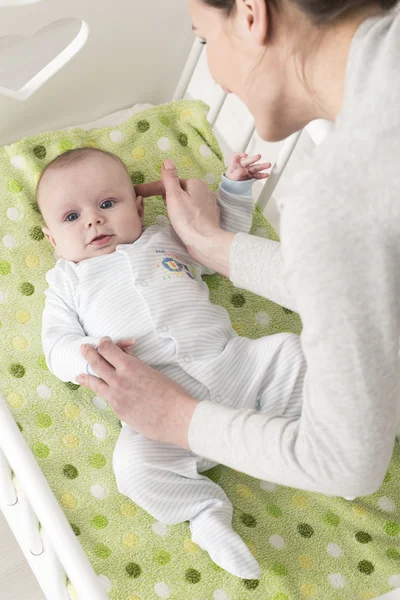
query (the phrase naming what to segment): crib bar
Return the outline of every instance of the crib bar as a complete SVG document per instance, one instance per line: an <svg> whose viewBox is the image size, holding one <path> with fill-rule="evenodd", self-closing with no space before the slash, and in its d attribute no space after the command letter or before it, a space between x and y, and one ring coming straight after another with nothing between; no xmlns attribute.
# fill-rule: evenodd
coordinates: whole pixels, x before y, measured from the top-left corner
<svg viewBox="0 0 400 600"><path fill-rule="evenodd" d="M184 98L186 92L201 55L203 48L203 46L200 41L196 38L194 42L190 53L177 86L173 95L172 101L175 101Z"/></svg>
<svg viewBox="0 0 400 600"><path fill-rule="evenodd" d="M249 145L252 139L255 132L255 126L253 122L252 125L251 125L246 133L244 140L241 147L241 151L243 152L247 152L248 148Z"/></svg>
<svg viewBox="0 0 400 600"><path fill-rule="evenodd" d="M12 479L12 472L9 464L0 446L0 492L2 495L6 504L9 506L14 506L18 500L15 488Z"/></svg>
<svg viewBox="0 0 400 600"><path fill-rule="evenodd" d="M2 395L0 393L0 420L2 428L1 446L8 461L18 480L24 482L24 489L29 496L30 503L45 531L51 532L54 549L69 578L77 593L78 598L94 600L106 600L107 596L94 572L92 567L75 536L61 508L55 498L44 475L39 467L12 416Z"/></svg>
<svg viewBox="0 0 400 600"><path fill-rule="evenodd" d="M23 489L18 489L18 497L20 504L24 523L24 527L28 541L30 551L34 556L38 556L42 554L44 550L43 543L39 528L39 522L35 514Z"/></svg>
<svg viewBox="0 0 400 600"><path fill-rule="evenodd" d="M297 132L286 139L280 151L276 161L272 169L269 177L266 181L256 203L260 210L264 211L281 177L302 133L302 130Z"/></svg>
<svg viewBox="0 0 400 600"><path fill-rule="evenodd" d="M218 92L216 101L213 104L209 112L207 117L208 121L213 128L221 111L227 97L227 93L220 88L218 88Z"/></svg>

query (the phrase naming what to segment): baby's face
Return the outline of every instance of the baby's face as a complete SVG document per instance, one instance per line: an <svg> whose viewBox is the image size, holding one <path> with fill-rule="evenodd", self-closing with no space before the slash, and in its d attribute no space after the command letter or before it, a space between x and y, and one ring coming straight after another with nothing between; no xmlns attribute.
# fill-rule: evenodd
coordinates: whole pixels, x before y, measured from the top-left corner
<svg viewBox="0 0 400 600"><path fill-rule="evenodd" d="M46 225L43 231L60 256L76 263L89 258L111 253L115 250L117 245L132 243L141 236L143 224L143 199L136 196L131 180L122 165L108 156L97 153L93 153L74 164L57 169L49 170L41 180L38 200Z"/></svg>

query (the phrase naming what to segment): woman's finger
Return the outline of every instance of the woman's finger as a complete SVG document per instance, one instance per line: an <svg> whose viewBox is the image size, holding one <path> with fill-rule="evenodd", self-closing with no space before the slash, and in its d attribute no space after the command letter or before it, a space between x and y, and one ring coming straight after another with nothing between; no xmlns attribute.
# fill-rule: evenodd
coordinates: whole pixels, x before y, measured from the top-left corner
<svg viewBox="0 0 400 600"><path fill-rule="evenodd" d="M106 381L107 383L115 372L115 368L110 364L105 359L99 352L99 348L98 351L89 344L85 344L81 346L81 353L96 375Z"/></svg>
<svg viewBox="0 0 400 600"><path fill-rule="evenodd" d="M134 186L135 192L137 196L141 196L144 198L159 195L165 194L165 190L163 182L160 180L154 182L141 184Z"/></svg>
<svg viewBox="0 0 400 600"><path fill-rule="evenodd" d="M175 195L181 193L182 189L176 168L174 164L170 159L166 159L163 164L162 171L162 179L165 189L165 195L168 199L168 195Z"/></svg>
<svg viewBox="0 0 400 600"><path fill-rule="evenodd" d="M123 349L127 347L134 346L136 343L136 339L132 338L128 338L130 339L122 340L118 341L116 344L119 348Z"/></svg>
<svg viewBox="0 0 400 600"><path fill-rule="evenodd" d="M76 378L77 383L86 388L94 392L101 397L106 399L109 391L109 387L106 382L99 378L94 376L85 374L81 374L80 376Z"/></svg>
<svg viewBox="0 0 400 600"><path fill-rule="evenodd" d="M122 366L123 366L126 356L122 349L112 342L111 338L105 337L100 342L98 348L98 352L105 361L107 365L108 363L113 369L113 374ZM95 372L107 382L108 380L102 373L98 373L94 367L92 367Z"/></svg>

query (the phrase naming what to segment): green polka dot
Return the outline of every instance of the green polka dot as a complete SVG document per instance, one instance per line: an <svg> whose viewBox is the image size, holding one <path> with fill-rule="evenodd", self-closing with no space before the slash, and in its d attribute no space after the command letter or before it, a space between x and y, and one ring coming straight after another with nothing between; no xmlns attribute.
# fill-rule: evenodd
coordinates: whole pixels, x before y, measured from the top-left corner
<svg viewBox="0 0 400 600"><path fill-rule="evenodd" d="M387 554L388 558L395 560L400 561L400 551L394 548L390 548L386 551L386 556Z"/></svg>
<svg viewBox="0 0 400 600"><path fill-rule="evenodd" d="M76 479L78 476L78 471L76 467L70 464L68 464L63 467L63 475L69 479Z"/></svg>
<svg viewBox="0 0 400 600"><path fill-rule="evenodd" d="M80 386L71 382L66 382L65 384L67 388L68 388L72 391L74 391L80 388Z"/></svg>
<svg viewBox="0 0 400 600"><path fill-rule="evenodd" d="M23 190L23 186L17 181L13 179L11 180L10 180L8 184L8 188L11 193L19 193Z"/></svg>
<svg viewBox="0 0 400 600"><path fill-rule="evenodd" d="M256 527L257 522L255 518L255 517L250 514L246 513L243 513L240 518L240 519L245 526L252 528Z"/></svg>
<svg viewBox="0 0 400 600"><path fill-rule="evenodd" d="M340 521L340 520L339 516L331 511L329 511L326 514L324 518L324 522L329 525L337 527Z"/></svg>
<svg viewBox="0 0 400 600"><path fill-rule="evenodd" d="M150 123L146 120L141 120L137 122L136 125L137 130L141 133L143 133L149 130L150 128Z"/></svg>
<svg viewBox="0 0 400 600"><path fill-rule="evenodd" d="M91 455L89 460L90 464L92 467L100 469L104 467L106 463L106 460L104 456L100 454L94 454L92 455Z"/></svg>
<svg viewBox="0 0 400 600"><path fill-rule="evenodd" d="M46 458L49 456L50 452L48 446L44 444L39 442L40 443L36 443L33 447L33 451L35 455L39 458Z"/></svg>
<svg viewBox="0 0 400 600"><path fill-rule="evenodd" d="M125 568L125 570L128 576L133 578L137 578L141 575L142 571L141 567L138 564L134 563L129 563Z"/></svg>
<svg viewBox="0 0 400 600"><path fill-rule="evenodd" d="M259 580L255 579L255 580L244 579L242 582L245 588L249 590L255 590L259 585Z"/></svg>
<svg viewBox="0 0 400 600"><path fill-rule="evenodd" d="M45 357L46 356L42 355L38 357L37 362L38 366L43 370L48 370L48 369Z"/></svg>
<svg viewBox="0 0 400 600"><path fill-rule="evenodd" d="M356 539L359 543L366 544L372 541L372 536L366 532L360 531L356 533L355 537Z"/></svg>
<svg viewBox="0 0 400 600"><path fill-rule="evenodd" d="M145 175L141 172L137 171L139 172L136 172L132 173L131 178L133 184L135 185L139 185L144 183L145 181Z"/></svg>
<svg viewBox="0 0 400 600"><path fill-rule="evenodd" d="M42 428L47 428L51 426L52 425L52 421L51 417L47 414L43 413L36 415L35 421L38 426Z"/></svg>
<svg viewBox="0 0 400 600"><path fill-rule="evenodd" d="M71 141L66 139L64 139L60 141L59 146L61 152L65 152L69 150L73 149L73 145Z"/></svg>
<svg viewBox="0 0 400 600"><path fill-rule="evenodd" d="M363 560L358 563L358 569L361 573L368 574L368 575L373 573L375 569L373 564L369 561L365 560Z"/></svg>
<svg viewBox="0 0 400 600"><path fill-rule="evenodd" d="M16 364L12 364L9 369L10 372L12 376L16 378L20 378L24 377L26 371L25 370L24 366L18 363Z"/></svg>
<svg viewBox="0 0 400 600"><path fill-rule="evenodd" d="M286 594L282 592L279 592L273 596L272 600L290 600L289 596Z"/></svg>
<svg viewBox="0 0 400 600"><path fill-rule="evenodd" d="M242 307L245 303L246 302L245 297L241 294L237 293L237 294L232 295L231 299L231 303L237 308L238 308Z"/></svg>
<svg viewBox="0 0 400 600"><path fill-rule="evenodd" d="M272 573L278 576L286 576L287 572L287 570L285 566L283 564L279 563L274 563L273 565L272 563L271 569Z"/></svg>
<svg viewBox="0 0 400 600"><path fill-rule="evenodd" d="M34 146L33 151L34 155L38 158L42 160L43 159L46 157L46 149L44 146L40 145L39 145L35 147Z"/></svg>
<svg viewBox="0 0 400 600"><path fill-rule="evenodd" d="M107 559L111 554L111 551L105 544L99 543L95 545L94 551L96 556L103 559Z"/></svg>
<svg viewBox="0 0 400 600"><path fill-rule="evenodd" d="M201 579L201 573L194 569L188 569L185 574L185 579L190 583L194 584L198 583Z"/></svg>
<svg viewBox="0 0 400 600"><path fill-rule="evenodd" d="M0 275L3 276L8 275L11 271L11 266L9 262L5 261L0 261Z"/></svg>
<svg viewBox="0 0 400 600"><path fill-rule="evenodd" d="M25 296L29 296L33 295L35 290L34 286L31 283L25 282L21 284L19 289L20 289L21 294Z"/></svg>
<svg viewBox="0 0 400 600"><path fill-rule="evenodd" d="M165 127L169 127L170 125L170 120L167 116L163 115L162 114L159 118L159 120Z"/></svg>
<svg viewBox="0 0 400 600"><path fill-rule="evenodd" d="M215 275L204 275L202 278L203 280L207 285L210 290L216 290L220 287L221 281L220 277Z"/></svg>
<svg viewBox="0 0 400 600"><path fill-rule="evenodd" d="M169 563L171 559L171 556L169 552L162 550L156 550L154 553L154 560L159 564L163 566Z"/></svg>
<svg viewBox="0 0 400 600"><path fill-rule="evenodd" d="M291 315L289 314L293 314L293 311L287 308L283 307L282 308L285 313L286 314Z"/></svg>
<svg viewBox="0 0 400 600"><path fill-rule="evenodd" d="M21 433L23 432L23 428L21 424L18 422L17 421L17 425Z"/></svg>
<svg viewBox="0 0 400 600"><path fill-rule="evenodd" d="M41 214L41 211L38 204L36 203L38 202L33 202L31 205L32 208L36 213Z"/></svg>
<svg viewBox="0 0 400 600"><path fill-rule="evenodd" d="M399 535L400 531L400 527L397 523L390 521L388 521L385 525L384 529L388 536L394 536L392 537Z"/></svg>
<svg viewBox="0 0 400 600"><path fill-rule="evenodd" d="M186 147L188 144L188 138L186 134L182 133L179 136L178 140L180 144L184 147Z"/></svg>
<svg viewBox="0 0 400 600"><path fill-rule="evenodd" d="M267 507L267 513L273 517L277 518L281 517L282 513L281 509L277 506L273 504L268 504Z"/></svg>
<svg viewBox="0 0 400 600"><path fill-rule="evenodd" d="M79 536L81 533L81 531L79 527L74 524L70 524L73 531L76 536Z"/></svg>
<svg viewBox="0 0 400 600"><path fill-rule="evenodd" d="M388 471L385 476L384 481L384 483L386 483L390 481L391 479L391 473Z"/></svg>
<svg viewBox="0 0 400 600"><path fill-rule="evenodd" d="M42 241L45 236L40 226L36 226L31 229L29 234L32 239L36 241Z"/></svg>
<svg viewBox="0 0 400 600"><path fill-rule="evenodd" d="M95 515L92 520L92 526L97 529L104 529L108 524L108 520L105 516L101 515Z"/></svg>
<svg viewBox="0 0 400 600"><path fill-rule="evenodd" d="M307 538L311 538L314 533L314 529L308 524L306 523L302 523L298 525L297 529L301 536Z"/></svg>

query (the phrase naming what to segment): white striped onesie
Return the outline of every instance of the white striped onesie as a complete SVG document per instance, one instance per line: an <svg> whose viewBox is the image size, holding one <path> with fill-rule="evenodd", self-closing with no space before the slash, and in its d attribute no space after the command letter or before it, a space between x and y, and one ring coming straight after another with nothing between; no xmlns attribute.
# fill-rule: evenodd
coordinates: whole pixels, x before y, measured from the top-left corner
<svg viewBox="0 0 400 600"><path fill-rule="evenodd" d="M210 302L208 288L200 277L206 270L191 258L183 244L170 226L152 226L145 229L139 239L131 244L119 245L113 253L85 260L77 264L61 259L47 275L46 303L43 315L42 340L49 369L62 381L73 381L88 368L80 353L80 346L85 343L97 346L101 337L108 336L115 341L133 337L137 340L134 351L138 358L182 385L195 399L212 401L235 408L248 408L271 414L299 415L305 366L298 336L284 333L253 340L236 335L226 310ZM193 540L207 550L216 563L236 575L249 579L258 578L259 566L242 540L231 528L232 506L222 488L199 473L215 465L179 447L150 441L124 424L115 449L113 460L118 489L160 521L171 525L190 520ZM231 182L224 177L217 195L223 229L235 232L250 230L254 208L249 182Z"/></svg>

